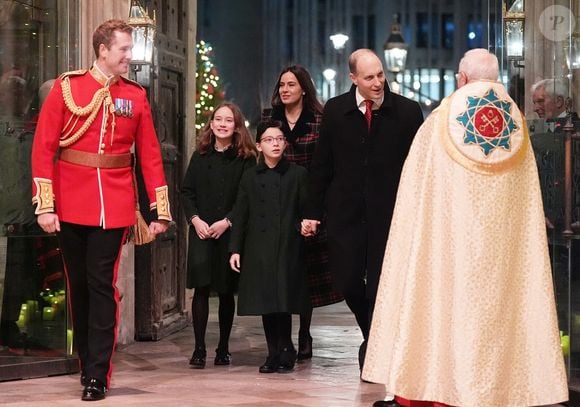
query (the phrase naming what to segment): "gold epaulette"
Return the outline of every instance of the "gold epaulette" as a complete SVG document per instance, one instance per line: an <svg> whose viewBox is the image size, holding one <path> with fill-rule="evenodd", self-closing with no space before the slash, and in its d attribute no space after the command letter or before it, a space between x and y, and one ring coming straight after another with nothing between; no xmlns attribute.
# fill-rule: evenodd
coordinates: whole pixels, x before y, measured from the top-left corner
<svg viewBox="0 0 580 407"><path fill-rule="evenodd" d="M63 80L65 78L71 76L76 76L83 75L89 70L85 69L80 69L78 70L70 71L63 73L59 76L59 79Z"/></svg>
<svg viewBox="0 0 580 407"><path fill-rule="evenodd" d="M142 85L135 81L130 79L123 76L120 77L124 80L124 81L128 83L136 86L143 90L145 90Z"/></svg>

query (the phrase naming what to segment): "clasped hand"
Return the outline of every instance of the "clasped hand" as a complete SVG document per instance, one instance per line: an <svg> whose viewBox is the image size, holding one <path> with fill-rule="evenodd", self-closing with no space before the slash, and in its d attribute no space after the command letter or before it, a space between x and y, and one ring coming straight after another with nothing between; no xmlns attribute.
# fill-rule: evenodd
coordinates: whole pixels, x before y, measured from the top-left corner
<svg viewBox="0 0 580 407"><path fill-rule="evenodd" d="M156 221L152 221L149 225L149 233L154 237L158 235L159 234L164 233L168 230L169 222L164 220L154 220Z"/></svg>
<svg viewBox="0 0 580 407"><path fill-rule="evenodd" d="M196 231L196 233L201 240L212 239L219 239L224 232L230 227L226 219L223 219L215 222L210 226L198 216L196 216L191 221Z"/></svg>

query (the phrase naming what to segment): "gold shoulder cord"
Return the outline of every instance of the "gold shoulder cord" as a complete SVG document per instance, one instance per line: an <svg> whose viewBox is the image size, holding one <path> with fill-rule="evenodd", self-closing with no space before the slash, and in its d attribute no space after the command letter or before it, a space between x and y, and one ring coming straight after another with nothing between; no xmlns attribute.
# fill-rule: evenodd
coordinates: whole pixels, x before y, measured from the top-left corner
<svg viewBox="0 0 580 407"><path fill-rule="evenodd" d="M67 147L73 144L84 135L95 119L99 111L100 107L104 104L105 108L104 112L105 116L104 120L107 121L109 113L113 114L112 125L113 132L115 125L114 106L112 102L112 98L108 87L101 88L94 94L90 103L84 107L79 107L73 100L69 77L65 77L62 82L62 91L65 104L69 110L77 118L71 126L72 119L64 126L59 143L60 147ZM79 117L89 116L79 130L75 134L68 138L79 118Z"/></svg>

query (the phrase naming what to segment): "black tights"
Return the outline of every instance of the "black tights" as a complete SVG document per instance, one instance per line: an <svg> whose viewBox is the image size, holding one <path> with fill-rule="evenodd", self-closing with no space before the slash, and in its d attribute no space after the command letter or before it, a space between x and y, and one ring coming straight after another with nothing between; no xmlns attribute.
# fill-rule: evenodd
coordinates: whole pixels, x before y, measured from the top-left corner
<svg viewBox="0 0 580 407"><path fill-rule="evenodd" d="M310 336L310 331L311 323L312 319L313 309L311 306L308 310L300 314L300 320L299 337L303 337L306 338Z"/></svg>
<svg viewBox="0 0 580 407"><path fill-rule="evenodd" d="M262 315L263 325L267 343L269 356L277 356L285 348L289 350L294 350L291 338L292 322L292 315L287 313L274 313Z"/></svg>
<svg viewBox="0 0 580 407"><path fill-rule="evenodd" d="M192 301L192 309L193 327L195 338L195 349L205 349L205 337L209 313L209 302L210 286L195 288L194 295ZM232 327L235 310L235 302L233 293L219 294L219 308L218 312L220 335L218 346L218 350L229 351L228 347L229 339Z"/></svg>

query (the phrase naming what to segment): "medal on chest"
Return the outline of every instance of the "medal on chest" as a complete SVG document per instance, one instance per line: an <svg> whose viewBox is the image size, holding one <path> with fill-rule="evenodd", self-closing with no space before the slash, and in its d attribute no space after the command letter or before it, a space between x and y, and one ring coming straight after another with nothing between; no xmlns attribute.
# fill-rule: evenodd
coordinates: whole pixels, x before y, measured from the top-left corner
<svg viewBox="0 0 580 407"><path fill-rule="evenodd" d="M119 98L115 98L115 114L119 116L127 117L131 118L133 115L133 101L131 100Z"/></svg>

